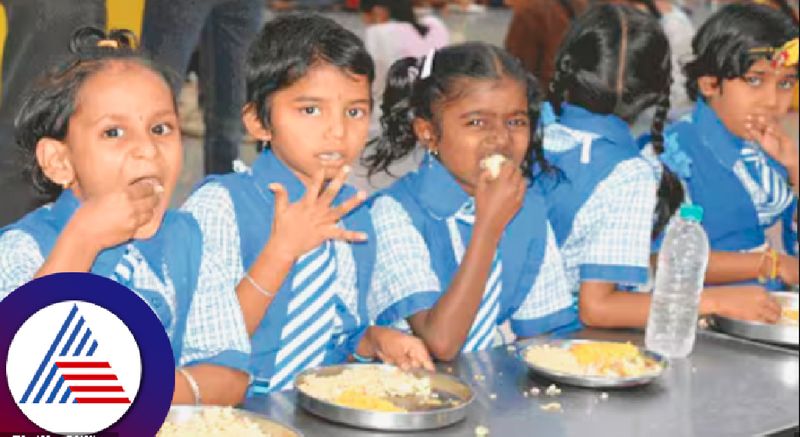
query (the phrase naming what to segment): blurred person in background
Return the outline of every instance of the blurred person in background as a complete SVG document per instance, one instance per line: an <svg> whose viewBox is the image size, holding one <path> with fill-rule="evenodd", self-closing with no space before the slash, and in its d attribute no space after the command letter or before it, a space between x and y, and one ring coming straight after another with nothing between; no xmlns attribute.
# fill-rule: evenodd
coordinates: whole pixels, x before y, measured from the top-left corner
<svg viewBox="0 0 800 437"><path fill-rule="evenodd" d="M243 66L246 50L263 23L264 0L146 0L142 34L142 45L152 56L155 61L181 74L186 72L193 52L199 45L199 86L203 104L203 118L205 126L204 153L204 170L206 174L220 174L232 171L233 161L238 158L239 146L243 138L243 127L241 123L241 108L244 102L245 87ZM174 84L176 95L181 84Z"/></svg>

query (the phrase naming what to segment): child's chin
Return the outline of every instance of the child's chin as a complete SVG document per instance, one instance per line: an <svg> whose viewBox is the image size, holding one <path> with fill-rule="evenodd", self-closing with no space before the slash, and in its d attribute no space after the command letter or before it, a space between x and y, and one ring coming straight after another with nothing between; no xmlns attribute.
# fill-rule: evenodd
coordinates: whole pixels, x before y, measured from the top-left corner
<svg viewBox="0 0 800 437"><path fill-rule="evenodd" d="M144 240L152 238L158 231L162 223L164 212L159 210L153 217L150 222L147 223L138 229L134 234L133 239L140 240Z"/></svg>

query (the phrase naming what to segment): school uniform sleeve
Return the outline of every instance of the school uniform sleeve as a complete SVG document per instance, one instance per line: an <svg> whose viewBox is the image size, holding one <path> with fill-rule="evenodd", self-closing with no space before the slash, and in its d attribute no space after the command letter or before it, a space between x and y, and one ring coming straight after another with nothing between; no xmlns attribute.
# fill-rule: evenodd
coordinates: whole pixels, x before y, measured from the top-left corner
<svg viewBox="0 0 800 437"><path fill-rule="evenodd" d="M27 233L19 230L11 230L0 235L0 301L18 287L33 279L35 274L43 264L45 260L41 254L38 245L33 237Z"/></svg>
<svg viewBox="0 0 800 437"><path fill-rule="evenodd" d="M367 301L368 312L370 319L380 325L388 325L402 320L422 310L431 308L439 298L441 289L438 278L431 267L430 254L422 236L414 226L410 217L403 207L393 198L381 195L373 204L371 212L377 238L376 261L372 284Z"/></svg>
<svg viewBox="0 0 800 437"><path fill-rule="evenodd" d="M250 344L243 317L234 288L218 273L222 268L217 260L205 253L201 260L197 286L189 310L180 365L211 364L247 371L250 351Z"/></svg>
<svg viewBox="0 0 800 437"><path fill-rule="evenodd" d="M554 232L548 222L547 229L547 237L544 257L538 274L531 289L520 306L511 317L511 328L518 337L530 337L553 331L558 328L573 324L577 319L577 315L573 305L573 300L568 279L564 267L564 263L558 248Z"/></svg>
<svg viewBox="0 0 800 437"><path fill-rule="evenodd" d="M630 285L643 284L647 282L654 208L656 203L657 185L651 168L643 159L635 158L621 162L604 181L599 184L591 198L578 213L582 217L576 218L576 222L591 223L592 232L588 233L579 261L579 273L581 281L594 280Z"/></svg>
<svg viewBox="0 0 800 437"><path fill-rule="evenodd" d="M199 224L203 237L203 254L216 259L219 269L216 274L224 279L224 284L232 284L234 289L244 275L240 247L240 240L233 202L228 190L219 183L211 182L201 187L190 196L184 204L181 209L192 214Z"/></svg>

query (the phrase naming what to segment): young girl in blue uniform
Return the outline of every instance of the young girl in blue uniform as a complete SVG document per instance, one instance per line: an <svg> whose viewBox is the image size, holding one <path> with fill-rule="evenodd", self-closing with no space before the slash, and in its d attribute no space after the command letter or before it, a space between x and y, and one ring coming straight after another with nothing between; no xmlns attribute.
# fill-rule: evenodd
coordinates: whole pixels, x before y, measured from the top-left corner
<svg viewBox="0 0 800 437"><path fill-rule="evenodd" d="M798 284L797 235L796 227L798 162L798 147L777 124L788 113L797 79L797 27L790 17L768 7L751 4L736 4L721 9L704 24L693 41L694 57L686 66L688 94L696 103L694 112L667 129L667 152L661 155L661 161L678 174L686 189L687 200L703 207L705 212L703 223L712 249L706 280L708 284L757 283L758 279L769 288ZM767 241L766 230L779 222L782 226L784 254L777 252ZM772 311L744 314L739 317L773 321L779 315L773 302Z"/></svg>
<svg viewBox="0 0 800 437"><path fill-rule="evenodd" d="M251 369L255 376L251 395L290 388L297 373L314 366L340 363L352 358L364 361L376 357L402 367L432 365L423 344L417 339L389 328L369 327L365 304L375 258L374 233L368 210L359 206L366 196L345 184L351 161L357 159L366 143L371 105L370 88L374 73L373 64L360 39L328 18L318 16L288 14L267 23L250 50L246 67L247 101L242 114L246 129L266 147L249 170L206 180L183 206L196 216L203 230L205 247L222 259L226 269L219 273L238 286L237 291L253 346Z"/></svg>
<svg viewBox="0 0 800 437"><path fill-rule="evenodd" d="M659 235L684 196L680 181L670 170L658 164L650 165L641 155L628 126L647 108L656 106L650 139L654 156L664 151L663 124L669 110L670 58L668 42L658 22L648 15L627 6L605 5L594 8L577 20L564 42L557 59L557 70L552 88L551 103L559 117L545 116L545 150L547 158L563 172L556 178L541 178L550 206L550 217L567 265L566 269L577 297L581 321L586 325L606 327L638 327L646 325L650 304L650 294L624 291L624 286L638 287L648 282L652 237ZM762 291L719 289L706 291L701 295L700 314L736 315L744 309L756 308L758 312L772 314L775 309Z"/></svg>
<svg viewBox="0 0 800 437"><path fill-rule="evenodd" d="M202 249L202 236L196 222L189 214L167 210L181 167L182 151L175 101L165 72L139 55L132 47L135 38L129 32L115 31L108 36L98 29L86 28L77 31L71 43L72 59L44 75L29 92L15 122L18 143L26 155L26 164L36 188L51 202L0 231L0 299L31 279L58 272L90 272L113 279L135 291L152 309L164 325L172 346L176 365L174 403L238 404L243 399L249 378L246 372L250 349L243 319L233 288L225 286L216 273L219 267ZM56 400L60 384L45 396Z"/></svg>
<svg viewBox="0 0 800 437"><path fill-rule="evenodd" d="M519 337L531 337L570 325L576 319L554 235L547 221L544 200L531 185L526 171L535 165L541 172L550 168L542 158L540 140L534 134L538 116L539 90L535 81L514 58L502 50L486 44L472 43L443 48L421 59L406 58L396 62L390 70L383 99L382 136L375 141L365 159L371 174L388 169L392 163L410 154L419 142L427 152L418 170L405 176L370 201L377 235L377 265L367 307L379 325L405 325L424 340L434 357L450 361L461 352L473 352L491 347L500 326L509 320L511 330ZM496 176L485 159L504 160Z"/></svg>
<svg viewBox="0 0 800 437"><path fill-rule="evenodd" d="M598 326L643 326L648 318L649 295L619 291L617 286L647 284L654 211L657 211L656 227L660 229L680 202L680 186L671 173L665 172L659 188L650 164L641 158L629 126L646 108L657 107L652 126L654 142L659 147L664 120L669 109L670 69L669 43L658 22L649 15L629 6L603 5L591 9L575 21L563 43L556 61L556 72L551 87L551 101L543 110L545 156L562 173L540 179L550 206L549 216L565 261L572 290L576 295L582 323Z"/></svg>

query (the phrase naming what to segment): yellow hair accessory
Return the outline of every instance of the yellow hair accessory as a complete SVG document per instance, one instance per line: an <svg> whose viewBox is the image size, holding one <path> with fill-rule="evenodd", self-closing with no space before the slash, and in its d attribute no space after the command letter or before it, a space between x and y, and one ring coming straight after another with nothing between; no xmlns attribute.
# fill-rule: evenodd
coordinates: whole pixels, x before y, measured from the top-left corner
<svg viewBox="0 0 800 437"><path fill-rule="evenodd" d="M797 37L788 42L775 53L772 60L775 67L781 67L779 66L790 67L798 64L798 58L800 55L798 52L800 49L800 42Z"/></svg>
<svg viewBox="0 0 800 437"><path fill-rule="evenodd" d="M773 68L786 67L791 67L798 64L798 49L800 48L800 44L797 37L778 48L768 47L761 47L752 49L748 52L752 54L761 54L770 58Z"/></svg>
<svg viewBox="0 0 800 437"><path fill-rule="evenodd" d="M98 47L106 47L115 49L119 48L119 42L115 40L109 39L105 39L98 41L97 46Z"/></svg>

